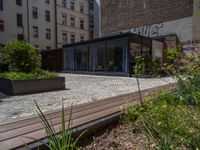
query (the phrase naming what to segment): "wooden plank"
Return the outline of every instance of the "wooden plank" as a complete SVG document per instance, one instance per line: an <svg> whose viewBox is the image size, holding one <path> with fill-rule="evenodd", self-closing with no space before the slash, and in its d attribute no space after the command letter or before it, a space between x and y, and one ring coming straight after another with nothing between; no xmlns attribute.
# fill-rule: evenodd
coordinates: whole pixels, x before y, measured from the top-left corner
<svg viewBox="0 0 200 150"><path fill-rule="evenodd" d="M80 112L74 113L73 111L72 118L73 120L84 116L87 115L101 111L103 111L109 108L111 108L117 106L121 106L125 104L128 104L129 102L133 102L133 101L138 99L138 96L133 96L135 97L131 97L122 99L121 98L116 100L119 100L112 103L106 104L108 105L103 105L98 107L94 107ZM30 125L15 129L4 132L1 134L0 135L0 141L7 140L7 139L22 135L39 130L43 128L41 122L40 122ZM61 124L61 121L62 119L60 115L59 117L55 118L51 120L50 120L53 125ZM69 115L66 115L65 118L66 121L69 117Z"/></svg>
<svg viewBox="0 0 200 150"><path fill-rule="evenodd" d="M40 140L46 137L46 134L45 129L42 129L35 132L29 133L22 136L17 137L7 140L0 142L0 150L6 150L16 148L24 145L24 143L26 143L28 144L35 141L33 140L25 137L32 137L37 139ZM101 118L112 114L120 111L121 110L121 106L116 106L116 107L95 113L89 115L73 120L73 124L72 128L76 127L80 125L85 124L94 120L100 119ZM54 127L57 133L59 132L60 125L55 125ZM67 126L67 123L66 124Z"/></svg>
<svg viewBox="0 0 200 150"><path fill-rule="evenodd" d="M0 133L10 130L11 130L25 126L30 125L35 123L40 122L40 118L38 116L36 117L30 117L26 119L20 120L15 122L11 122L4 124L0 125ZM114 102L119 100L117 99L122 99L122 98L122 96L115 96L117 97L107 98L102 100L99 100L94 103L87 103L83 105L73 107L73 113L77 113L82 111L87 110L92 108L101 106L106 105ZM46 118L51 120L58 117L61 117L61 110L52 113L46 114L45 113ZM71 107L67 107L67 109L65 109L65 115L69 115ZM129 96L133 96L138 94L137 93L133 93ZM127 96L129 95L125 95L124 97L129 97ZM14 123L15 125L12 124Z"/></svg>

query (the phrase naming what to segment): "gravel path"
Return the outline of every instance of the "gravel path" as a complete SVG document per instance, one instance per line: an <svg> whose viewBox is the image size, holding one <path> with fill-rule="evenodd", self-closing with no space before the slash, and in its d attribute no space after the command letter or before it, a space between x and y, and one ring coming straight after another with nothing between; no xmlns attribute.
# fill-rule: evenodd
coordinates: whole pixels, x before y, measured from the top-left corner
<svg viewBox="0 0 200 150"><path fill-rule="evenodd" d="M35 108L34 99L40 105L43 111L57 110L61 108L61 101L63 98L65 107L72 105L70 104L76 105L109 97L132 92L137 91L137 84L135 78L121 77L96 76L87 75L65 74L60 74L60 76L64 76L66 79L66 89L69 89L63 91L49 92L37 94L33 94L21 96L16 96L4 98L0 99L0 124L7 120L20 117L24 117L29 116L35 114L36 106ZM175 82L171 77L167 77L165 78L158 78L140 79L141 89L146 89Z"/></svg>

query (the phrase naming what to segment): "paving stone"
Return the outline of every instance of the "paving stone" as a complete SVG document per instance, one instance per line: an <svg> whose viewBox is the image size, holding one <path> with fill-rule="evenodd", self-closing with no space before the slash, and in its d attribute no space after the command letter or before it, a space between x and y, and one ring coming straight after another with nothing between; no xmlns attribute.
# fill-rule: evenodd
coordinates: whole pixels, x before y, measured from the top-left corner
<svg viewBox="0 0 200 150"><path fill-rule="evenodd" d="M36 94L32 94L20 96L14 96L1 99L0 106L0 124L6 121L14 118L25 117L36 114L36 107L34 103L35 99L39 105L44 112L49 111L56 110L61 108L61 102L63 98L65 107L73 105L76 105L98 100L109 97L115 96L132 92L137 91L137 83L135 78L123 77L98 76L90 75L65 74L60 74L60 76L64 76L66 80L66 89L70 89L69 90L50 92ZM140 79L141 90L163 85L175 82L175 80L170 77L163 78L152 78Z"/></svg>

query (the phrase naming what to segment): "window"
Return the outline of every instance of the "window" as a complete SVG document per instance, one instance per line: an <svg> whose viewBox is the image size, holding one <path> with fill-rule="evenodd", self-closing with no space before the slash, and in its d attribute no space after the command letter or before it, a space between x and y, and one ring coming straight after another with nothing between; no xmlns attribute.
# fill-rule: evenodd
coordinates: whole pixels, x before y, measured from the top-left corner
<svg viewBox="0 0 200 150"><path fill-rule="evenodd" d="M50 22L50 11L46 10L45 13L46 21L49 22Z"/></svg>
<svg viewBox="0 0 200 150"><path fill-rule="evenodd" d="M37 26L33 26L33 37L38 38L38 27Z"/></svg>
<svg viewBox="0 0 200 150"><path fill-rule="evenodd" d="M75 10L75 3L76 2L72 1L71 0L70 5L71 10Z"/></svg>
<svg viewBox="0 0 200 150"><path fill-rule="evenodd" d="M92 16L90 16L90 21L89 19L90 27L94 27L94 17Z"/></svg>
<svg viewBox="0 0 200 150"><path fill-rule="evenodd" d="M63 32L62 34L63 44L67 44L67 32Z"/></svg>
<svg viewBox="0 0 200 150"><path fill-rule="evenodd" d="M38 49L39 47L39 45L34 45L34 47Z"/></svg>
<svg viewBox="0 0 200 150"><path fill-rule="evenodd" d="M22 0L16 0L16 5L22 6Z"/></svg>
<svg viewBox="0 0 200 150"><path fill-rule="evenodd" d="M0 32L4 31L4 21L2 20L0 20Z"/></svg>
<svg viewBox="0 0 200 150"><path fill-rule="evenodd" d="M49 46L47 46L46 49L49 50L52 48Z"/></svg>
<svg viewBox="0 0 200 150"><path fill-rule="evenodd" d="M18 40L24 40L24 35L22 34L18 34L17 37Z"/></svg>
<svg viewBox="0 0 200 150"><path fill-rule="evenodd" d="M93 3L95 2L91 1L90 4L90 10L93 10L94 8Z"/></svg>
<svg viewBox="0 0 200 150"><path fill-rule="evenodd" d="M3 0L0 0L0 11L3 11Z"/></svg>
<svg viewBox="0 0 200 150"><path fill-rule="evenodd" d="M62 24L66 26L67 26L67 15L62 15Z"/></svg>
<svg viewBox="0 0 200 150"><path fill-rule="evenodd" d="M23 27L23 18L22 14L17 14L17 26L19 27Z"/></svg>
<svg viewBox="0 0 200 150"><path fill-rule="evenodd" d="M32 7L32 17L36 19L38 18L38 11L37 7Z"/></svg>
<svg viewBox="0 0 200 150"><path fill-rule="evenodd" d="M45 0L46 5L47 4L50 4L50 0Z"/></svg>
<svg viewBox="0 0 200 150"><path fill-rule="evenodd" d="M71 43L75 43L75 34L73 33L71 33Z"/></svg>
<svg viewBox="0 0 200 150"><path fill-rule="evenodd" d="M67 4L66 0L62 0L62 6L66 8L67 6Z"/></svg>
<svg viewBox="0 0 200 150"><path fill-rule="evenodd" d="M84 13L84 7L81 3L80 8L80 12L83 13Z"/></svg>
<svg viewBox="0 0 200 150"><path fill-rule="evenodd" d="M80 28L83 29L84 29L84 20L80 20Z"/></svg>
<svg viewBox="0 0 200 150"><path fill-rule="evenodd" d="M50 29L46 29L46 39L49 39L50 41L51 37L51 30Z"/></svg>
<svg viewBox="0 0 200 150"><path fill-rule="evenodd" d="M80 42L83 42L84 40L84 35L81 35L80 38Z"/></svg>
<svg viewBox="0 0 200 150"><path fill-rule="evenodd" d="M75 27L75 18L73 17L71 17L71 27Z"/></svg>

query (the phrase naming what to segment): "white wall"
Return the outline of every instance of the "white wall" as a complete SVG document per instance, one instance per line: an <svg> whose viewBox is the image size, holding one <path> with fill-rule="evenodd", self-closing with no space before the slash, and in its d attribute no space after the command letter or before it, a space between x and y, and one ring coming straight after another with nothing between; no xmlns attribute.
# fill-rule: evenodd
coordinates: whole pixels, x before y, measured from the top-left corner
<svg viewBox="0 0 200 150"><path fill-rule="evenodd" d="M50 0L50 4L46 4L44 0L29 0L29 15L30 39L30 43L34 44L35 45L39 45L39 48L42 49L46 49L47 46L50 46L53 50L55 47L55 11L54 2ZM38 18L36 19L35 20L32 16L32 8L33 6L38 8ZM38 38L34 38L33 35L33 26L38 26L39 30L39 36ZM51 38L50 40L46 39L46 28L52 29L51 30ZM45 16L45 12L46 10L50 11L50 22L47 22Z"/></svg>
<svg viewBox="0 0 200 150"><path fill-rule="evenodd" d="M4 0L4 10L2 11L0 11L0 20L3 20L4 22L4 32L0 32L0 44L5 44L8 40L12 40L17 39L17 34L22 34L24 33L26 39L27 37L27 17L26 13L27 11L26 7L23 7L17 6L15 0L13 3L13 0ZM17 27L17 21L16 17L17 13L19 13L23 14L23 21L24 29L20 27ZM23 6L25 6L27 5L26 0L22 0Z"/></svg>
<svg viewBox="0 0 200 150"><path fill-rule="evenodd" d="M189 17L181 19L165 22L159 23L158 24L148 25L141 27L133 28L128 30L134 33L143 35L149 37L155 37L168 35L172 34L176 34L181 42L188 41L188 40L192 40L192 32L193 28L192 17Z"/></svg>
<svg viewBox="0 0 200 150"><path fill-rule="evenodd" d="M55 48L55 19L54 2L50 0L50 4L46 4L44 0L29 0L29 9L28 11L27 8L27 0L22 0L22 6L20 6L16 5L16 1L12 0L4 0L4 10L0 12L0 19L4 20L4 32L0 32L0 43L3 44L9 40L16 40L17 38L17 34L24 34L24 38L28 41L28 28L27 17L27 13L29 10L29 31L30 33L29 38L29 42L34 45L38 45L40 50L41 49L46 49L47 46L50 46L51 48ZM17 27L17 16L16 18L17 13L19 13L23 15L23 24L24 28L20 27ZM38 19L33 19L32 16L32 6L34 6L38 8ZM34 38L33 35L33 31L32 26L38 26L39 30L39 38ZM45 17L45 10L50 10L51 17L51 21L50 22L46 22ZM46 37L46 28L52 29L51 30L51 40L47 40Z"/></svg>
<svg viewBox="0 0 200 150"><path fill-rule="evenodd" d="M88 0L75 0L75 11L72 11L70 8L70 0L67 1L67 7L65 8L62 7L62 0L58 0L57 3L58 4L57 11L57 31L58 43L58 47L61 48L64 43L63 44L62 33L65 32L66 32L68 37L67 42L68 40L67 44L70 44L71 42L71 36L70 38L71 33L74 33L75 35L75 42L79 42L80 40L80 35L84 35L84 39L87 40L88 40L89 36L89 24L88 7ZM67 16L67 25L63 25L62 22L62 14L68 15ZM70 24L71 24L70 20L70 16L74 16L75 18L75 27L71 27ZM84 21L84 30L82 29L80 29L80 19L83 19ZM80 4L84 5L84 12L83 15L80 11Z"/></svg>
<svg viewBox="0 0 200 150"><path fill-rule="evenodd" d="M152 56L155 58L160 58L162 63L163 59L162 61L163 53L163 44L164 43L160 42L153 40L152 43Z"/></svg>

